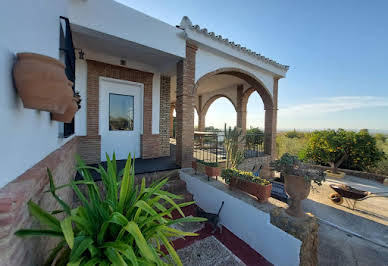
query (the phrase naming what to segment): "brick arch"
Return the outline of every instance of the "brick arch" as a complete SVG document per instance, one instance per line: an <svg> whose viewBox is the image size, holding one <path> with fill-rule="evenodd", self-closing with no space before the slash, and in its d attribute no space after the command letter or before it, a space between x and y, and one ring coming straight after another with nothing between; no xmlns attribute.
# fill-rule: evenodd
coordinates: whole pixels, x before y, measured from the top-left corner
<svg viewBox="0 0 388 266"><path fill-rule="evenodd" d="M192 92L192 96L196 94L197 88L200 82L205 79L215 75L224 74L234 76L239 78L245 81L249 84L258 92L264 103L265 109L273 109L274 104L273 99L271 94L262 81L252 74L247 71L237 68L221 68L214 71L208 73L199 78L194 87Z"/></svg>
<svg viewBox="0 0 388 266"><path fill-rule="evenodd" d="M247 111L247 105L249 98L255 91L259 93L260 96L260 93L256 88L252 87L244 91L242 96L241 105L242 111L245 112ZM264 105L264 108L267 109L267 108L268 107ZM273 108L268 108L268 109L272 109Z"/></svg>
<svg viewBox="0 0 388 266"><path fill-rule="evenodd" d="M226 95L222 94L217 94L208 99L204 105L203 106L200 113L201 113L202 116L205 117L209 108L212 104L215 101L220 98L224 98L228 99L233 106L236 112L237 112L237 109L234 103L230 97Z"/></svg>

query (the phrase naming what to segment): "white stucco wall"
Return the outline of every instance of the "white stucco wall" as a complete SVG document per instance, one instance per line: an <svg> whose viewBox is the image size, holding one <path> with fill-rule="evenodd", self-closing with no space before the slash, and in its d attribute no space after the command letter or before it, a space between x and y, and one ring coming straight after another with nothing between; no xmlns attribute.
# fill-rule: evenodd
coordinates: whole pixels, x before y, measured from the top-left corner
<svg viewBox="0 0 388 266"><path fill-rule="evenodd" d="M154 73L153 79L152 96L152 134L159 134L160 111L160 73Z"/></svg>
<svg viewBox="0 0 388 266"><path fill-rule="evenodd" d="M226 55L204 46L200 46L197 51L196 56L195 83L203 76L213 71L223 68L235 68L240 69L246 71L250 73L263 83L262 84L268 89L272 96L273 88L273 77L274 75L269 72L262 70L259 68L244 62L228 55Z"/></svg>
<svg viewBox="0 0 388 266"><path fill-rule="evenodd" d="M23 104L13 85L12 68L18 52L35 52L59 59L59 16L67 16L67 1L63 0L52 1L48 0L19 0L17 1L0 1L0 30L1 34L0 43L0 119L1 131L0 146L2 153L0 164L2 171L0 178L0 187L2 187L31 167L68 140L58 138L58 123L50 120L50 113L23 108Z"/></svg>
<svg viewBox="0 0 388 266"><path fill-rule="evenodd" d="M197 205L208 212L217 213L223 200L224 205L220 215L220 223L227 228L237 236L243 240L255 250L269 261L275 265L280 265L295 266L299 265L299 254L301 245L301 241L288 234L270 223L270 218L269 214L261 211L251 205L207 184L206 182L193 177L181 170L180 173L180 178L186 182L187 190L193 195Z"/></svg>
<svg viewBox="0 0 388 266"><path fill-rule="evenodd" d="M85 60L81 60L77 59L76 62L76 71L75 90L79 92L82 100L81 105L81 109L76 113L75 118L75 134L78 136L87 136L87 64Z"/></svg>
<svg viewBox="0 0 388 266"><path fill-rule="evenodd" d="M185 41L183 37L183 31L173 26L126 6L112 0L69 0L70 5L69 8L70 19L72 23L91 29L127 40L181 57L185 57Z"/></svg>

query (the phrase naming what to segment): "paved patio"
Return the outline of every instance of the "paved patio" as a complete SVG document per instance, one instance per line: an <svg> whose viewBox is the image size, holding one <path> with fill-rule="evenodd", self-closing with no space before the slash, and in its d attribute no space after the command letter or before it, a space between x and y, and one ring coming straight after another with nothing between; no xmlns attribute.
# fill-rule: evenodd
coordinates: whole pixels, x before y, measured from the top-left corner
<svg viewBox="0 0 388 266"><path fill-rule="evenodd" d="M195 232L200 235L193 237L180 238L173 241L173 245L175 248L182 261L183 265L194 265L203 266L207 265L211 266L216 265L253 265L264 266L273 265L242 240L236 236L225 227L223 227L221 234L218 229L214 236L212 233L213 229L211 225L207 223L204 224L192 223L190 224L177 225L177 229L185 231ZM182 209L186 216L195 215L195 206L191 205ZM177 212L173 213L175 219L181 216Z"/></svg>
<svg viewBox="0 0 388 266"><path fill-rule="evenodd" d="M344 265L388 265L388 249L381 245L388 246L388 198L371 198L356 204L356 210L352 210L343 205L337 205L332 203L328 196L330 193L335 192L328 186L331 184L346 184L358 189L374 192L388 191L388 187L374 181L346 175L343 179L327 178L327 181L321 186L312 191L307 199L303 203L304 210L313 213L319 218L355 233L351 234L340 230L334 227L321 222L319 229L319 265L337 266ZM354 234L357 234L367 239L358 237ZM366 240L371 239L373 242Z"/></svg>

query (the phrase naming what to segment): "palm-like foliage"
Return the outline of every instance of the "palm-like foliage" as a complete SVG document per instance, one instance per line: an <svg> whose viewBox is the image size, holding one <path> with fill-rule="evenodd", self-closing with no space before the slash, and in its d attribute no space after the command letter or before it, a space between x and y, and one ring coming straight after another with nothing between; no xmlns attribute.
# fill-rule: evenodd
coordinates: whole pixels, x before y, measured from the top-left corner
<svg viewBox="0 0 388 266"><path fill-rule="evenodd" d="M167 178L146 188L144 178L140 187L134 185L134 160L129 156L124 169L118 173L114 154L112 160L107 156L107 169L105 170L101 165L97 168L89 167L79 158L77 168L83 177L83 181L72 181L67 185L56 187L49 169L48 174L50 181L50 187L49 191L63 209L49 213L30 200L28 204L30 213L38 219L46 228L42 230L27 229L16 231L17 236L54 236L62 239L52 251L46 262L46 265L84 265L88 266L97 265L165 265L167 261L174 262L178 265L182 264L168 238L176 236L193 236L197 234L184 232L174 229L169 225L185 222L200 222L206 219L194 217L185 217L180 208L195 203L191 202L177 204L173 201L181 197L160 189L168 182ZM73 209L57 195L57 191L70 185L82 204ZM89 173L89 169L93 169L100 174L106 195L103 195ZM173 221L171 214L173 210L177 210L183 217ZM171 256L161 260L166 255L161 251L161 246L165 247ZM59 213L65 213L65 218L61 221L55 216ZM83 193L77 185L86 185L86 193Z"/></svg>

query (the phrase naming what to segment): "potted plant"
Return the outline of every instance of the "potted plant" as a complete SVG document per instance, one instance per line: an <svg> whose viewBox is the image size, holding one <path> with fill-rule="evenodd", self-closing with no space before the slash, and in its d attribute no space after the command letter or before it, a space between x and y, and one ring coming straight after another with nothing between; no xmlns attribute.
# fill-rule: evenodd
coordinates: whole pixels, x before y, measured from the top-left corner
<svg viewBox="0 0 388 266"><path fill-rule="evenodd" d="M72 100L71 104L69 104L66 110L63 114L56 113L52 113L51 115L51 119L57 121L68 123L70 123L74 117L76 112L81 108L80 102L81 104L81 98L79 94L79 92L75 92L73 97Z"/></svg>
<svg viewBox="0 0 388 266"><path fill-rule="evenodd" d="M296 156L285 153L280 159L270 163L270 164L276 171L281 172L284 176L285 181L284 186L287 193L291 199L291 203L286 211L290 216L300 217L304 216L301 207L301 201L307 198L310 192L311 182L312 181L320 186L325 179L325 175L323 171L311 169L306 165L300 162L300 161Z"/></svg>
<svg viewBox="0 0 388 266"><path fill-rule="evenodd" d="M233 168L231 169L224 169L222 172L222 177L231 189L236 188L256 197L257 197L260 202L267 202L269 197L271 196L272 184L267 180L256 176L251 172L246 172Z"/></svg>
<svg viewBox="0 0 388 266"><path fill-rule="evenodd" d="M197 164L197 160L193 160L192 163L192 167L194 170L195 174L197 174L197 169L198 165Z"/></svg>
<svg viewBox="0 0 388 266"><path fill-rule="evenodd" d="M217 181L218 178L221 174L221 169L218 163L219 162L207 162L202 160L198 160L198 163L204 165L205 167L205 172L208 177L208 180L210 180L210 176L215 176Z"/></svg>
<svg viewBox="0 0 388 266"><path fill-rule="evenodd" d="M36 229L24 229L17 231L16 235L22 237L51 236L60 240L52 250L44 265L166 265L166 263L177 265L183 265L171 242L171 236L195 236L199 234L188 232L184 232L173 229L171 225L184 222L203 222L207 219L183 215L181 208L192 204L195 202L186 202L177 204L172 201L182 198L161 190L162 186L167 183L168 177L146 188L145 181L143 177L140 191L135 185L134 160L129 156L123 171L118 172L114 154L112 161L107 154L107 169L105 170L101 165L97 168L87 166L82 160L78 159L78 170L84 179L79 181L72 181L67 185L55 186L50 170L48 170L49 184L49 191L61 207L60 210L44 210L36 203L29 201L28 208L31 214L40 222L43 227ZM72 209L72 203L68 204L61 200L57 193L61 188L70 186L80 201L80 205ZM103 186L101 190L91 177L89 168L100 174ZM175 209L183 216L173 221L171 214ZM80 189L79 185L88 187L84 192ZM170 256L165 256L167 251ZM171 203L172 207L167 206Z"/></svg>
<svg viewBox="0 0 388 266"><path fill-rule="evenodd" d="M13 75L16 88L25 108L35 109L62 114L67 110L73 96L72 83L67 78L65 72L65 65L57 59L43 55L31 53L19 53L17 56L17 61L14 66L13 71Z"/></svg>

